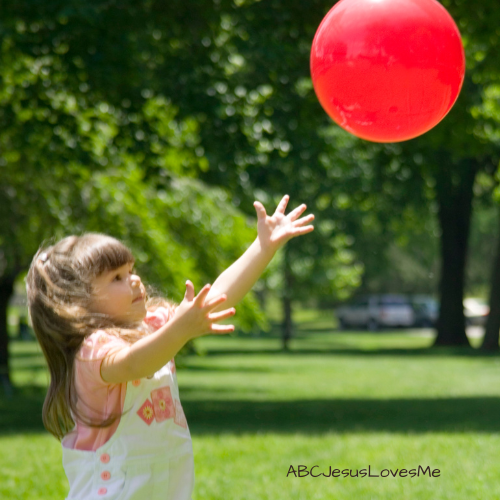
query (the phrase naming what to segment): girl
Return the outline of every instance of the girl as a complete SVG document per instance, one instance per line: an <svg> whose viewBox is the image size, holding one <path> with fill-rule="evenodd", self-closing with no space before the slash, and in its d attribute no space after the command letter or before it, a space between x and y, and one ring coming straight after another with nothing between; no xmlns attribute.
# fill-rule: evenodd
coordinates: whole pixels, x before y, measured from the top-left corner
<svg viewBox="0 0 500 500"><path fill-rule="evenodd" d="M146 289L133 270L134 259L129 249L112 237L93 233L65 238L53 246L39 249L32 262L27 278L28 303L31 320L49 367L50 384L43 408L44 427L62 441L63 465L71 487L67 500L116 499L154 500L158 499L187 500L191 498L194 477L191 439L180 401L173 358L186 342L207 333L225 334L235 330L233 325L222 326L216 323L235 314L233 306L249 291L279 248L291 238L313 231L313 225L303 226L314 219L313 214L297 219L307 207L303 204L285 216L289 196L285 196L270 218L260 202L253 203L258 216L258 237L241 257L218 277L212 287L206 285L196 297L191 281L187 281L184 299L179 306L162 299L146 299Z"/></svg>

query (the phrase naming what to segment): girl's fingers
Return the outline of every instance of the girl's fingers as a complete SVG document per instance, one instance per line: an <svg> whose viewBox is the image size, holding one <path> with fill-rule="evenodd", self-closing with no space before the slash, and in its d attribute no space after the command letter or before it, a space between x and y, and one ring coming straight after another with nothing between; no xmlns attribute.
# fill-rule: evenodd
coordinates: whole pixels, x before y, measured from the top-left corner
<svg viewBox="0 0 500 500"><path fill-rule="evenodd" d="M191 301L194 299L194 287L191 281L187 279L186 284L186 289L185 296L186 300Z"/></svg>
<svg viewBox="0 0 500 500"><path fill-rule="evenodd" d="M267 214L265 208L260 202L256 201L254 203L255 210L256 208L257 215L259 219L266 218L267 216Z"/></svg>
<svg viewBox="0 0 500 500"><path fill-rule="evenodd" d="M209 314L207 318L211 321L219 321L234 315L235 313L235 308L231 308L226 310L215 313Z"/></svg>
<svg viewBox="0 0 500 500"><path fill-rule="evenodd" d="M304 204L303 204L291 211L288 215L291 221L295 221L306 209L308 207Z"/></svg>
<svg viewBox="0 0 500 500"><path fill-rule="evenodd" d="M294 227L298 227L315 219L314 214L309 214L309 215L298 220L293 223Z"/></svg>
<svg viewBox="0 0 500 500"><path fill-rule="evenodd" d="M289 199L289 195L285 195L280 202L275 212L276 213L280 213L284 214Z"/></svg>
<svg viewBox="0 0 500 500"><path fill-rule="evenodd" d="M314 226L310 225L308 226L297 228L292 232L293 236L296 236L305 234L310 232L314 230Z"/></svg>
<svg viewBox="0 0 500 500"><path fill-rule="evenodd" d="M227 296L225 294L221 294L221 295L212 299L211 299L205 303L205 307L207 307L211 309L214 307L227 300Z"/></svg>
<svg viewBox="0 0 500 500"><path fill-rule="evenodd" d="M215 324L211 325L211 332L214 333L230 333L234 331L234 325L218 325Z"/></svg>
<svg viewBox="0 0 500 500"><path fill-rule="evenodd" d="M211 285L207 283L202 289L199 293L194 300L196 304L202 307L204 303L204 301L210 289Z"/></svg>

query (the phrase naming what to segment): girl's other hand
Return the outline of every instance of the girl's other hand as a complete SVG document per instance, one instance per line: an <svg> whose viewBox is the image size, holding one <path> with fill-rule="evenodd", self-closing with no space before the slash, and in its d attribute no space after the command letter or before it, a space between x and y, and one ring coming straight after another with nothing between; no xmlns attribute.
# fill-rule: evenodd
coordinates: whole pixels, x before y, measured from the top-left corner
<svg viewBox="0 0 500 500"><path fill-rule="evenodd" d="M189 279L186 283L186 290L184 298L180 305L177 307L173 318L185 327L186 334L191 338L195 338L210 333L220 334L231 333L234 329L234 325L218 325L214 323L230 317L235 314L235 307L218 312L210 314L210 311L227 299L225 294L220 295L206 302L205 301L211 286L208 284L204 286L197 296L195 296L194 287Z"/></svg>
<svg viewBox="0 0 500 500"><path fill-rule="evenodd" d="M280 202L277 208L272 216L268 216L264 207L261 202L255 201L254 204L258 218L258 237L263 248L268 248L275 251L283 246L289 240L293 238L310 232L314 230L314 226L310 225L305 226L303 225L314 220L314 215L310 214L299 219L307 207L304 203L285 216L285 210L289 200L289 196L285 195Z"/></svg>

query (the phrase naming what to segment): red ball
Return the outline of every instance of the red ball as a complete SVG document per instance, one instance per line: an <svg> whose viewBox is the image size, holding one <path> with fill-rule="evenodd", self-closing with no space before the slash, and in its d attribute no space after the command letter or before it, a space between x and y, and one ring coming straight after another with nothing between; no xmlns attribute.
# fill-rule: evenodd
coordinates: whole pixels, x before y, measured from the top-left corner
<svg viewBox="0 0 500 500"><path fill-rule="evenodd" d="M445 8L435 0L341 0L325 16L314 37L311 53L311 71L315 92L321 104L330 117L344 129L361 138L376 142L395 142L407 140L423 134L439 123L449 111L457 99L463 82L465 70L465 56L458 28Z"/></svg>

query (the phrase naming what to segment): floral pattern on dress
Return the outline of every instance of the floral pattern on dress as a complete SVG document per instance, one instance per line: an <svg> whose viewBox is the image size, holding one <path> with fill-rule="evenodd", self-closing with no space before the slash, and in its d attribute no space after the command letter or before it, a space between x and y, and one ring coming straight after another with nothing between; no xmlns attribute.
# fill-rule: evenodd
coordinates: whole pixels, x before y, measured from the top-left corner
<svg viewBox="0 0 500 500"><path fill-rule="evenodd" d="M152 403L148 398L137 412L140 418L149 426L155 419L158 424L173 417L174 423L184 428L187 428L187 421L181 404L178 399L172 399L171 390L169 386L164 386L151 392Z"/></svg>
<svg viewBox="0 0 500 500"><path fill-rule="evenodd" d="M137 413L142 420L149 426L153 422L155 414L153 405L149 399L147 399L140 408L137 412Z"/></svg>
<svg viewBox="0 0 500 500"><path fill-rule="evenodd" d="M163 421L174 417L175 410L170 388L169 386L165 386L154 390L151 393L151 398L153 403L155 414L155 420L159 423Z"/></svg>

